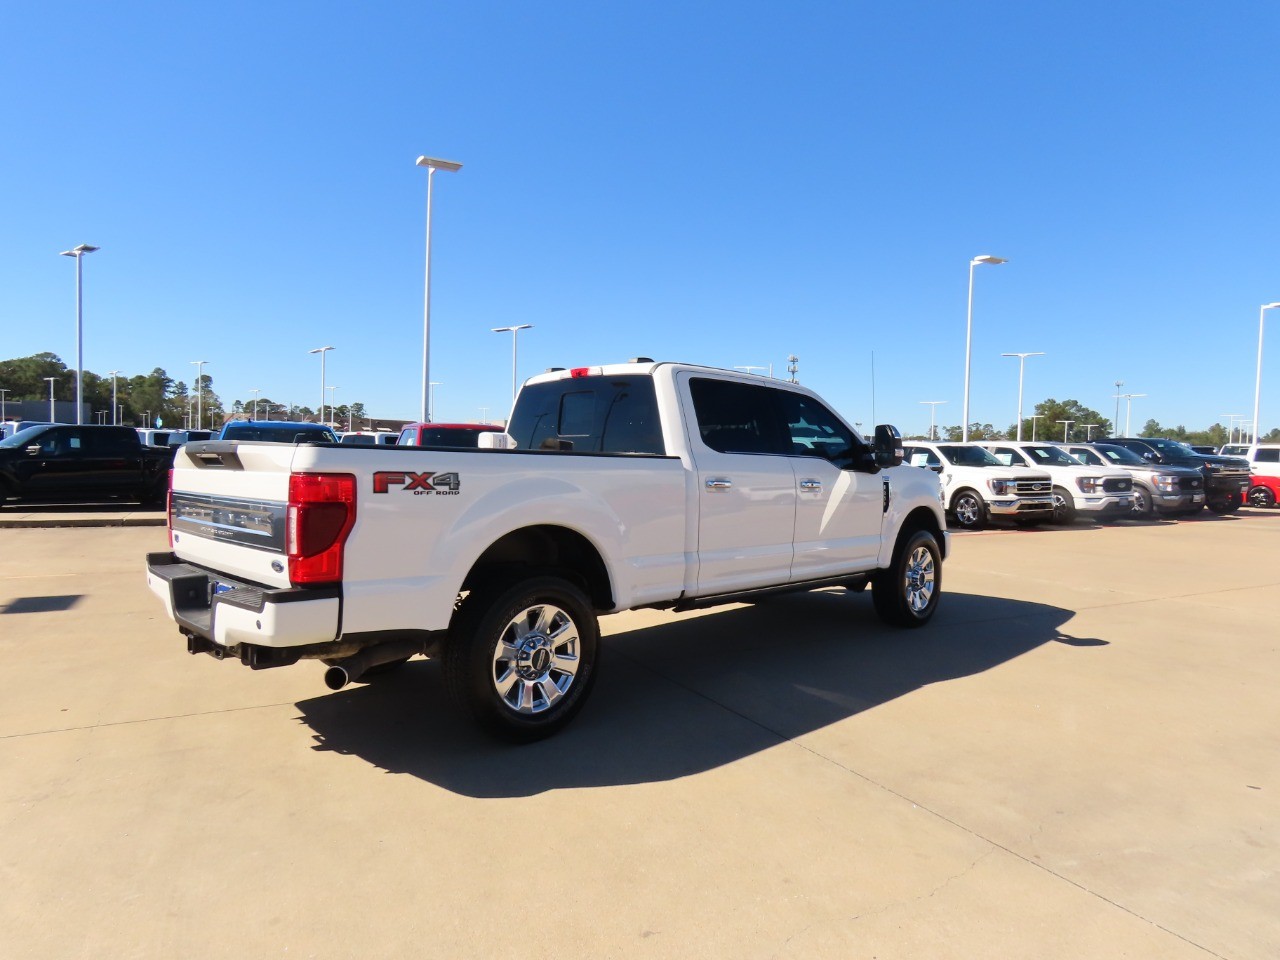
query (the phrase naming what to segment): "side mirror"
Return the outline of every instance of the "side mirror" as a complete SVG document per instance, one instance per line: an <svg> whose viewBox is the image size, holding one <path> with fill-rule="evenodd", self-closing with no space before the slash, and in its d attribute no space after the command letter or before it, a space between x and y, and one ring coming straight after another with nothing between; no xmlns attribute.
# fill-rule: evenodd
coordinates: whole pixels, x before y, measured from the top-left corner
<svg viewBox="0 0 1280 960"><path fill-rule="evenodd" d="M904 459L904 452L902 438L900 432L892 425L882 424L875 427L874 444L874 455L876 464L881 468L895 467L901 465Z"/></svg>

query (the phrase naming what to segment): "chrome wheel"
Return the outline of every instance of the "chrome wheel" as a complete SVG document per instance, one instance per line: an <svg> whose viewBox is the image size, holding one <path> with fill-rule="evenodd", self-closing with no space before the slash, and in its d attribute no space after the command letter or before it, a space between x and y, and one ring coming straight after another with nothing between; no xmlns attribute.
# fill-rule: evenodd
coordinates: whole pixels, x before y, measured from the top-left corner
<svg viewBox="0 0 1280 960"><path fill-rule="evenodd" d="M958 526L965 530L975 530L981 527L985 519L985 509L982 500L974 493L966 491L958 494L953 502L952 511Z"/></svg>
<svg viewBox="0 0 1280 960"><path fill-rule="evenodd" d="M504 629L493 651L491 676L495 692L508 709L522 715L536 715L554 706L569 690L577 675L580 659L579 632L571 616L559 607L549 604L537 604L526 608L511 619Z"/></svg>
<svg viewBox="0 0 1280 960"><path fill-rule="evenodd" d="M918 545L912 551L907 562L905 572L905 600L911 611L918 615L930 605L936 586L936 568L933 554L926 546Z"/></svg>

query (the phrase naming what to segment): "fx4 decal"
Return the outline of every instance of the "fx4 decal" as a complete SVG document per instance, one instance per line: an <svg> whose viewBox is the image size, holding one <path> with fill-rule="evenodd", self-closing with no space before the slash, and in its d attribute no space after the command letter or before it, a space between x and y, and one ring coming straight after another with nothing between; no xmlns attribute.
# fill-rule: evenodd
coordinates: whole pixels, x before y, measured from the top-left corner
<svg viewBox="0 0 1280 960"><path fill-rule="evenodd" d="M459 475L454 472L436 474L430 471L417 472L407 471L378 471L373 474L373 492L379 494L389 493L392 487L397 487L404 492L411 492L415 495L433 494L440 495L457 495L460 487Z"/></svg>

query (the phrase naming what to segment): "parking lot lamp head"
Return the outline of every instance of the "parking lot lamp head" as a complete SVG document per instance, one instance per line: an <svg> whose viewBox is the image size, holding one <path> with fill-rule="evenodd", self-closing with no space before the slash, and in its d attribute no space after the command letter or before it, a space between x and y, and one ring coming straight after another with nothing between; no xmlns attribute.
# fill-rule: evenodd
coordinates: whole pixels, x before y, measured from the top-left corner
<svg viewBox="0 0 1280 960"><path fill-rule="evenodd" d="M987 254L983 254L971 259L969 266L968 300L966 334L964 389L963 407L962 440L967 442L969 438L969 407L972 328L973 283L974 269L977 265L984 264L996 265L1006 263L1006 259Z"/></svg>
<svg viewBox="0 0 1280 960"><path fill-rule="evenodd" d="M430 320L431 232L433 178L435 171L458 172L462 167L462 163L424 156L419 156L415 165L427 168L426 228L424 283L424 320L422 378L421 393L421 413L423 422L429 422L430 412L429 400Z"/></svg>
<svg viewBox="0 0 1280 960"><path fill-rule="evenodd" d="M1260 432L1260 422L1259 417L1261 378L1264 322L1266 311L1273 309L1280 308L1280 301L1261 304L1259 320L1259 328L1257 358L1257 375L1255 389L1255 400L1253 412L1253 438L1256 443Z"/></svg>

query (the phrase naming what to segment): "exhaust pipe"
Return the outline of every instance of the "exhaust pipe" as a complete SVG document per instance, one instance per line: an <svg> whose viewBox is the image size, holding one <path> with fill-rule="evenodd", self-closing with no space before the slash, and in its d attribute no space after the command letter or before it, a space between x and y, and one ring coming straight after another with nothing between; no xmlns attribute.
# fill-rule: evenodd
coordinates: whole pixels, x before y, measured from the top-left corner
<svg viewBox="0 0 1280 960"><path fill-rule="evenodd" d="M365 648L350 656L339 661L328 668L324 675L324 682L330 690L340 690L349 683L356 681L371 668L407 658L424 651L423 641L411 640L396 640Z"/></svg>

